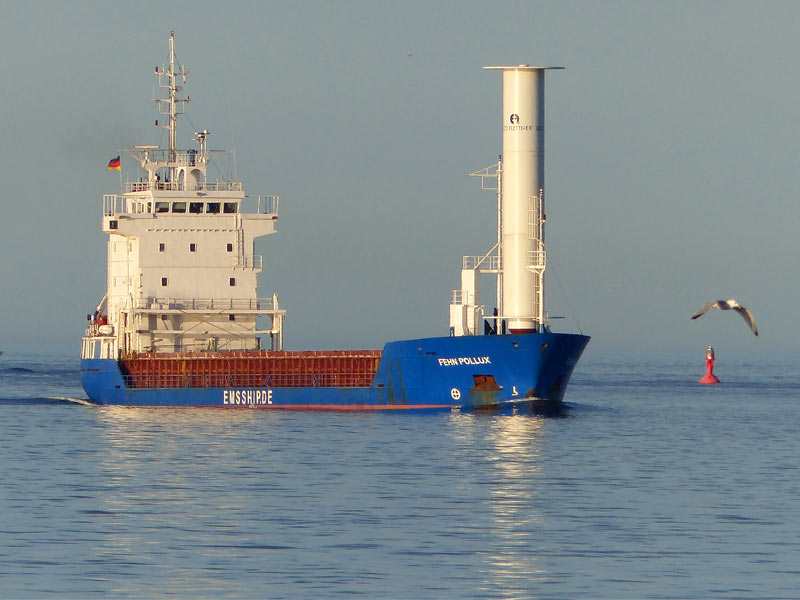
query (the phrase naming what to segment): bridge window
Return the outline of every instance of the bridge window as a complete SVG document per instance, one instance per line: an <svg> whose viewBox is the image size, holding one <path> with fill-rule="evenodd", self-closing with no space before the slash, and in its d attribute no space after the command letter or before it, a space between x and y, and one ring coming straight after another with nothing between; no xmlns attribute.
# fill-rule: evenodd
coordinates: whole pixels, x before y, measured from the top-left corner
<svg viewBox="0 0 800 600"><path fill-rule="evenodd" d="M172 212L175 213L185 213L186 211L186 202L173 202L172 207Z"/></svg>
<svg viewBox="0 0 800 600"><path fill-rule="evenodd" d="M225 202L224 205L223 209L224 213L236 213L237 211L237 203L233 202Z"/></svg>
<svg viewBox="0 0 800 600"><path fill-rule="evenodd" d="M218 214L220 211L220 203L207 203L206 208L206 213L209 214Z"/></svg>
<svg viewBox="0 0 800 600"><path fill-rule="evenodd" d="M189 212L192 214L202 214L203 212L203 203L201 202L191 202L189 205Z"/></svg>
<svg viewBox="0 0 800 600"><path fill-rule="evenodd" d="M169 203L167 202L156 202L155 205L155 212L158 213L165 213L169 212Z"/></svg>

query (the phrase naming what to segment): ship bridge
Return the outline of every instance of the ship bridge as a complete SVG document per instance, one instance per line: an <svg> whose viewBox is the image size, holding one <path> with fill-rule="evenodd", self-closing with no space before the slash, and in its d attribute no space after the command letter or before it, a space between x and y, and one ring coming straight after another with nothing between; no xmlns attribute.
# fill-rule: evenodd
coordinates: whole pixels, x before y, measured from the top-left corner
<svg viewBox="0 0 800 600"><path fill-rule="evenodd" d="M258 291L258 275L263 269L263 257L254 253L254 239L277 231L279 195L246 195L241 182L227 179L208 180L208 168L214 157L223 151L208 150L208 130L194 132L197 149L181 150L177 148L177 118L188 98L179 98L187 71L175 63L173 41L170 37L170 66L155 69L161 87L168 89L167 98L157 99L160 114L167 115L167 123L155 126L169 130L169 147L142 145L124 151L138 162L136 179L121 182L121 193L102 196L102 229L108 236L107 292L90 317L84 344L84 358L122 356L138 353L232 350L282 349L285 310L280 308L276 292L263 298Z"/></svg>

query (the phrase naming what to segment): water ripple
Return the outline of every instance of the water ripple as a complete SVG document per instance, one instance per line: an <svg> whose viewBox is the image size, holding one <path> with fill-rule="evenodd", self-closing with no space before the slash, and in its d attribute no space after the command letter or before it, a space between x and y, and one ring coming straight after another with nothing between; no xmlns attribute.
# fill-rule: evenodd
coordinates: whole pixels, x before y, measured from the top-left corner
<svg viewBox="0 0 800 600"><path fill-rule="evenodd" d="M589 364L575 375L567 396L571 409L564 418L517 415L282 414L259 411L106 408L73 403L83 397L69 361L51 373L43 360L0 372L0 404L4 425L0 430L0 589L5 597L38 598L42 596L284 598L358 596L372 598L790 598L795 594L800 554L800 481L795 475L800 381L782 368L762 383L742 376L712 390L694 383L693 365L626 363Z"/></svg>

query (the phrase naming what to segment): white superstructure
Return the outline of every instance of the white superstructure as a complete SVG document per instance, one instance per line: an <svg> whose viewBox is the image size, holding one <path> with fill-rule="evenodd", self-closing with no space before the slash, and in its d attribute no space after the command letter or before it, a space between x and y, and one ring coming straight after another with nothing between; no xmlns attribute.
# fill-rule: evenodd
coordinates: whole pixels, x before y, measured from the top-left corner
<svg viewBox="0 0 800 600"><path fill-rule="evenodd" d="M278 215L278 196L245 196L241 182L224 179L209 180L207 170L216 152L208 149L208 131L195 132L196 149L182 150L177 149L177 119L188 99L179 98L188 72L175 62L173 33L169 45L170 64L156 69L159 86L168 90L168 97L157 99L160 114L166 116L167 123L155 126L169 130L169 147L141 146L125 151L139 162L139 177L124 184L122 195L104 195L102 229L109 235L107 292L91 318L83 346L83 358L116 358L119 354L214 350L250 350L262 347L261 339L270 338L263 346L282 350L285 311L279 308L277 294L261 299L257 292L257 275L262 271L262 257L254 254L254 239L275 232Z"/></svg>
<svg viewBox="0 0 800 600"><path fill-rule="evenodd" d="M492 326L497 327L500 322L507 323L510 333L538 332L545 325L544 302L544 275L546 264L544 239L544 70L561 68L521 65L484 67L490 70L501 70L503 74L503 103L502 114L503 152L496 165L472 174L483 178L497 178L496 189L498 193L498 242L485 256L464 257L461 289L453 292L450 309L450 325L452 335L474 335L482 333L481 319L491 319ZM479 300L478 273L492 273L497 275L497 315L487 315Z"/></svg>

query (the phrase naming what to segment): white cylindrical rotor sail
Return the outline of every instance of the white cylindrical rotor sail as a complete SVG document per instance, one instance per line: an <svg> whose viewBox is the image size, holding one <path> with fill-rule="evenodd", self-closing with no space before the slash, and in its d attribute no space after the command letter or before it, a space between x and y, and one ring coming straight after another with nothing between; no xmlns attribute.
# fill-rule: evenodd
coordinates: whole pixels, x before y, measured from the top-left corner
<svg viewBox="0 0 800 600"><path fill-rule="evenodd" d="M503 70L503 97L502 120L503 141L502 162L502 270L503 316L507 319L510 333L525 333L537 331L543 323L544 308L543 281L545 261L543 232L544 172L544 70L563 68L521 65L484 67L490 70Z"/></svg>

